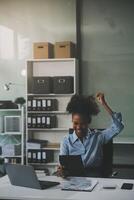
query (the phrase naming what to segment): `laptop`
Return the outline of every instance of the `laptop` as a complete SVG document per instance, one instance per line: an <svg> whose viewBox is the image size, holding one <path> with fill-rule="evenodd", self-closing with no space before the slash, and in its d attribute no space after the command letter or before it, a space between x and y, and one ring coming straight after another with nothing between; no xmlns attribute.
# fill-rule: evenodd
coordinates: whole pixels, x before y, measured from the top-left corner
<svg viewBox="0 0 134 200"><path fill-rule="evenodd" d="M59 161L61 165L65 167L65 168L69 173L70 176L83 176L85 175L85 171L83 163L81 157L81 155L59 155Z"/></svg>
<svg viewBox="0 0 134 200"><path fill-rule="evenodd" d="M33 167L31 166L22 165L18 164L6 164L6 171L12 185L20 186L25 187L27 187L37 189L44 189L55 186L61 183L58 182L48 181L42 181L38 180L38 179L35 172Z"/></svg>

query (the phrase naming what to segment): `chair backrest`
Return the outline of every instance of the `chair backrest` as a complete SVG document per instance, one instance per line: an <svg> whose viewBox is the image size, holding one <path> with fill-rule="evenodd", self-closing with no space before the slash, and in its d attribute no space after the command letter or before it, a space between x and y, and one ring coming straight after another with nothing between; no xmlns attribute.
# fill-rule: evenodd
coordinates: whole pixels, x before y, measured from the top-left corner
<svg viewBox="0 0 134 200"><path fill-rule="evenodd" d="M113 159L113 140L111 139L108 143L103 145L103 158L102 171L102 175L103 177L107 177L111 175L112 173Z"/></svg>
<svg viewBox="0 0 134 200"><path fill-rule="evenodd" d="M101 168L103 169L101 169L102 173L102 177L107 177L111 175L112 173L113 157L113 142L112 138L109 142L103 145L103 160ZM69 134L72 134L74 130L71 128L69 130ZM97 130L101 130L101 131L105 129L99 129ZM95 129L90 129L93 130Z"/></svg>

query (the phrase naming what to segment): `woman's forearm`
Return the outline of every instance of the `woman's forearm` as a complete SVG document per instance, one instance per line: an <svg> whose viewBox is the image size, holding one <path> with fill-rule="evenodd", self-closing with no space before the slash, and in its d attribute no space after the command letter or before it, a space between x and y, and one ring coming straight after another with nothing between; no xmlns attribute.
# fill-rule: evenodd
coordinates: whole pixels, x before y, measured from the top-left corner
<svg viewBox="0 0 134 200"><path fill-rule="evenodd" d="M110 108L105 100L104 93L99 92L96 94L96 98L99 103L103 106L108 113L112 116L113 112L111 108Z"/></svg>
<svg viewBox="0 0 134 200"><path fill-rule="evenodd" d="M102 104L106 111L112 116L113 112L111 108L110 108L106 102L102 102L104 103Z"/></svg>

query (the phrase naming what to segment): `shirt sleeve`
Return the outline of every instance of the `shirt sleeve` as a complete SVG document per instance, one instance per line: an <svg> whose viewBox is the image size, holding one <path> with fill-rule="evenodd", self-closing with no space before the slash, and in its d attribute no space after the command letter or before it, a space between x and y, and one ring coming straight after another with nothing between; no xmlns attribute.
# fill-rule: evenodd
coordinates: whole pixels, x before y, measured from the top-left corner
<svg viewBox="0 0 134 200"><path fill-rule="evenodd" d="M67 143L68 140L67 137L64 137L64 138L60 145L60 155L69 155L68 145L68 141Z"/></svg>
<svg viewBox="0 0 134 200"><path fill-rule="evenodd" d="M112 122L111 126L103 131L102 130L101 136L102 142L105 143L109 142L111 139L117 135L123 130L124 126L124 125L122 121L122 117L121 113L119 113L113 112L112 117Z"/></svg>

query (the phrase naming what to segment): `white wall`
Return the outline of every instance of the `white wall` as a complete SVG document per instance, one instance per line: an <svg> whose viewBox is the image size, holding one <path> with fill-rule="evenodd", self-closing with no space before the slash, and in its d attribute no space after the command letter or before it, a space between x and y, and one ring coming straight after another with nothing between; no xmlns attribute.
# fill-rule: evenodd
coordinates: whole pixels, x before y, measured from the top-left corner
<svg viewBox="0 0 134 200"><path fill-rule="evenodd" d="M13 100L19 96L25 96L25 78L21 76L21 70L25 68L25 63L26 59L32 58L32 42L48 41L52 43L56 41L66 41L70 40L76 42L76 0L0 0L0 95L1 93L0 99L9 99ZM8 82L16 83L21 85L13 85L10 91L3 91L3 84Z"/></svg>
<svg viewBox="0 0 134 200"><path fill-rule="evenodd" d="M82 7L82 21L81 23L82 35L82 92L85 94L94 94L98 91L102 91L106 94L106 98L110 104L113 110L122 112L123 117L125 126L124 130L120 136L123 137L134 137L134 132L133 134L134 126L133 118L134 104L134 91L133 87L134 83L134 22L134 1L130 0L90 0L84 0ZM110 118L102 108L102 111L98 117L94 118L93 122L93 126L102 128L107 127L110 121Z"/></svg>

